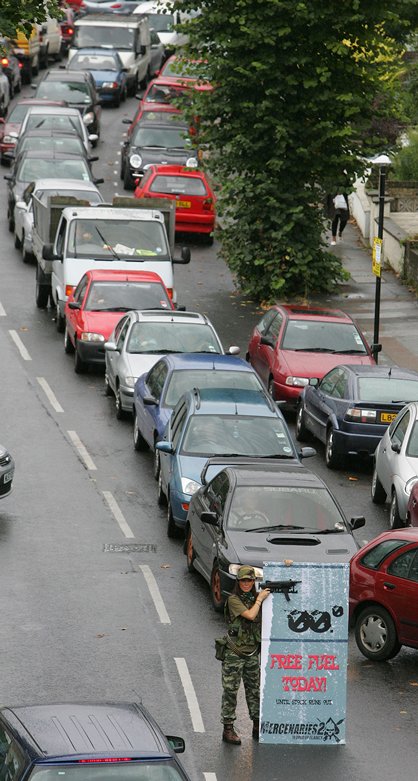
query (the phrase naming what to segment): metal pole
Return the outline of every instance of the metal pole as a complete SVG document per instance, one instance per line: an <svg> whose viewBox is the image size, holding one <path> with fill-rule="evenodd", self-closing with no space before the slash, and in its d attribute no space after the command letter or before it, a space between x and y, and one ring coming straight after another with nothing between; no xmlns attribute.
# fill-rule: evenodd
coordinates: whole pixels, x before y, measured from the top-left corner
<svg viewBox="0 0 418 781"><path fill-rule="evenodd" d="M375 287L375 301L374 322L373 355L377 365L378 362L379 342L380 301L381 290L381 275L376 276ZM384 213L385 197L386 166L381 166L379 170L379 204L378 227L378 238L383 240ZM382 252L381 262L383 258L383 254Z"/></svg>

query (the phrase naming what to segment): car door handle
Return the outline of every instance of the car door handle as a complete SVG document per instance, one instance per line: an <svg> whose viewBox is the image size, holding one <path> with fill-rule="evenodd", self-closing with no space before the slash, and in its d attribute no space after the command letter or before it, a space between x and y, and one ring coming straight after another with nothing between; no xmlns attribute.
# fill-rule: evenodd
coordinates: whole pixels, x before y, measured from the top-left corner
<svg viewBox="0 0 418 781"><path fill-rule="evenodd" d="M388 590L395 590L396 586L392 583L384 582L384 588Z"/></svg>

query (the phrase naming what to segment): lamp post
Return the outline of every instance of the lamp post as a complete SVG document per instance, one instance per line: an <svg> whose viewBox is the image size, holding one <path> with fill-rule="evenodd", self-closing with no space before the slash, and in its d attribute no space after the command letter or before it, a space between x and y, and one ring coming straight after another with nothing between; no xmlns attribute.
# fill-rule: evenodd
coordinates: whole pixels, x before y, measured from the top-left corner
<svg viewBox="0 0 418 781"><path fill-rule="evenodd" d="M374 165L379 166L379 201L378 224L378 229L377 242L375 239L373 254L373 271L376 275L375 288L374 328L372 352L377 365L378 362L378 354L381 349L379 341L380 308L381 286L381 268L383 236L384 216L386 173L387 169L391 163L390 159L387 155L381 154L370 161Z"/></svg>

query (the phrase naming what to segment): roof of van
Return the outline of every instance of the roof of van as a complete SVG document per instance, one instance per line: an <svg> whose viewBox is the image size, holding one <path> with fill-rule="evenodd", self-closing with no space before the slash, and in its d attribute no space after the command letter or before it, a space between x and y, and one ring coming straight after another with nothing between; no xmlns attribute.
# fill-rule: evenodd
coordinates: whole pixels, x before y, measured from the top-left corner
<svg viewBox="0 0 418 781"><path fill-rule="evenodd" d="M87 16L77 20L75 23L75 27L82 26L96 26L99 24L100 26L119 27L136 27L148 19L144 14L137 14L124 16L115 14L88 14Z"/></svg>

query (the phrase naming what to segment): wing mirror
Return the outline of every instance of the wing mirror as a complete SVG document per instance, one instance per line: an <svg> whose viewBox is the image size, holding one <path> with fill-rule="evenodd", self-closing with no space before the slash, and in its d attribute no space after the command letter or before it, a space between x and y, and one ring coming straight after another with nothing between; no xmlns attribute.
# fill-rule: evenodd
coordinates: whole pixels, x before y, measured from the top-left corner
<svg viewBox="0 0 418 781"><path fill-rule="evenodd" d="M395 442L391 444L391 448L395 453L399 454L401 450L400 444Z"/></svg>
<svg viewBox="0 0 418 781"><path fill-rule="evenodd" d="M306 458L308 458L316 455L318 453L317 452L314 448L310 447L302 447L299 452L299 456L301 459Z"/></svg>
<svg viewBox="0 0 418 781"><path fill-rule="evenodd" d="M111 341L105 342L104 349L108 352L118 352L118 350L115 342Z"/></svg>
<svg viewBox="0 0 418 781"><path fill-rule="evenodd" d="M69 309L73 310L77 310L81 309L81 305L80 302L73 301L69 301L68 304Z"/></svg>
<svg viewBox="0 0 418 781"><path fill-rule="evenodd" d="M351 529L354 530L361 528L365 525L366 521L365 517L363 516L357 516L351 518L350 523Z"/></svg>
<svg viewBox="0 0 418 781"><path fill-rule="evenodd" d="M200 519L202 522L212 526L218 526L219 524L217 513L208 511L203 511L200 516Z"/></svg>
<svg viewBox="0 0 418 781"><path fill-rule="evenodd" d="M126 118L125 118L122 120L122 124L128 125L132 124L132 122L133 120Z"/></svg>
<svg viewBox="0 0 418 781"><path fill-rule="evenodd" d="M155 446L157 450L170 454L174 454L174 450L171 442L165 441L158 441Z"/></svg>
<svg viewBox="0 0 418 781"><path fill-rule="evenodd" d="M190 248L188 247L182 247L181 250L181 257L179 258L173 258L173 263L178 264L182 264L186 265L186 264L190 263L191 257Z"/></svg>
<svg viewBox="0 0 418 781"><path fill-rule="evenodd" d="M309 382L308 383L309 385L314 387L318 387L320 380L319 382L319 378L311 377L313 378L309 378Z"/></svg>
<svg viewBox="0 0 418 781"><path fill-rule="evenodd" d="M158 404L158 402L156 398L150 395L143 397L143 404L146 406L157 406Z"/></svg>
<svg viewBox="0 0 418 781"><path fill-rule="evenodd" d="M228 354L233 355L238 355L240 352L240 347L238 346L230 346L228 350Z"/></svg>
<svg viewBox="0 0 418 781"><path fill-rule="evenodd" d="M260 340L260 344L268 346L272 348L274 347L274 342L267 336L261 336Z"/></svg>
<svg viewBox="0 0 418 781"><path fill-rule="evenodd" d="M170 746L175 753L183 753L185 750L185 742L183 738L175 736L171 736L167 735L166 738Z"/></svg>
<svg viewBox="0 0 418 781"><path fill-rule="evenodd" d="M62 260L62 255L55 253L53 249L53 244L44 244L42 250L42 256L44 260L54 261L55 260Z"/></svg>
<svg viewBox="0 0 418 781"><path fill-rule="evenodd" d="M94 177L93 182L95 185L103 184L104 182L104 178L95 178Z"/></svg>

